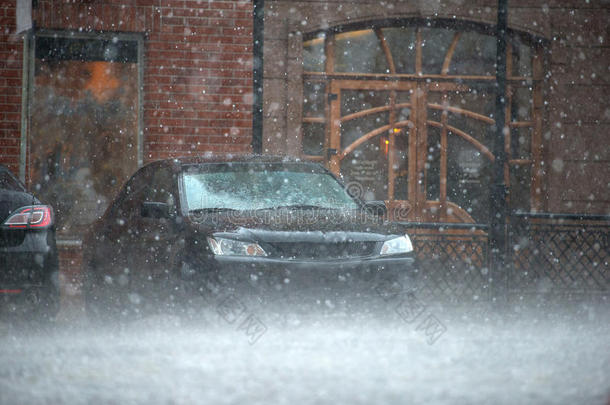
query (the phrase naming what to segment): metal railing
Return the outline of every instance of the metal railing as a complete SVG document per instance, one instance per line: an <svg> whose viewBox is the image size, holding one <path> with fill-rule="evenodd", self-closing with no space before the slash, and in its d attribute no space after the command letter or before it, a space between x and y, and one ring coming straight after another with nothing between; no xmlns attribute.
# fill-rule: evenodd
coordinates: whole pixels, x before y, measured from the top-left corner
<svg viewBox="0 0 610 405"><path fill-rule="evenodd" d="M600 216L564 214L514 214L510 219L509 245L511 249L508 255L512 269L509 275L508 286L510 291L541 293L565 292L578 293L591 293L608 292L610 281L610 255L609 250L610 216Z"/></svg>
<svg viewBox="0 0 610 405"><path fill-rule="evenodd" d="M489 280L488 245L487 226L478 224L422 223L406 223L409 234L412 240L418 263L417 289L419 297L464 302L484 300L489 299Z"/></svg>
<svg viewBox="0 0 610 405"><path fill-rule="evenodd" d="M593 215L516 213L509 217L508 228L507 277L501 279L507 283L503 287L508 294L573 294L590 295L610 293L610 248L609 244L610 216ZM404 223L412 239L419 266L418 287L423 296L453 301L485 300L491 298L491 287L493 271L490 267L488 226L479 224L421 223Z"/></svg>

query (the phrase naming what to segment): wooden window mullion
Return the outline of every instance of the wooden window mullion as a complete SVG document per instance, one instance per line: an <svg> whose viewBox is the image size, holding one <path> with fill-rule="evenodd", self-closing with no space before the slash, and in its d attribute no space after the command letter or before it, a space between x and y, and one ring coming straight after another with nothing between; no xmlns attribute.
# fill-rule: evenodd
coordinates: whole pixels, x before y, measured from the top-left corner
<svg viewBox="0 0 610 405"><path fill-rule="evenodd" d="M422 69L423 64L422 63L422 36L421 29L419 26L416 31L416 58L415 63L416 61L415 72L416 76L420 76L423 74Z"/></svg>
<svg viewBox="0 0 610 405"><path fill-rule="evenodd" d="M323 154L323 158L326 163L327 168L337 175L338 168L331 167L331 161L328 150L332 148L333 138L338 136L340 136L334 133L335 130L333 126L334 121L333 116L334 113L331 107L330 96L333 91L333 81L329 78L334 70L334 36L330 35L325 36L324 49L324 53L326 57L325 62L325 70L326 76L324 101L325 105L325 113L326 121Z"/></svg>
<svg viewBox="0 0 610 405"><path fill-rule="evenodd" d="M506 187L510 187L510 166L509 162L511 158L511 137L510 122L512 121L511 114L512 93L515 88L511 85L507 85L506 92L505 116L505 120L503 132L504 138L504 146L506 157L504 165L504 180ZM507 197L510 199L510 192Z"/></svg>
<svg viewBox="0 0 610 405"><path fill-rule="evenodd" d="M396 120L396 112L395 108L396 100L396 90L392 90L390 93L390 102L389 121L390 129L388 138L389 142L388 149L388 195L388 199L393 202L394 198L394 194L395 192L394 188L396 175L394 167L395 155L395 136L394 127Z"/></svg>
<svg viewBox="0 0 610 405"><path fill-rule="evenodd" d="M454 37L445 57L442 68L441 73L442 76L448 75L450 64L454 53L458 43L461 36L461 32L457 32L454 36Z"/></svg>
<svg viewBox="0 0 610 405"><path fill-rule="evenodd" d="M531 184L531 208L539 211L543 211L542 186L542 143L543 111L544 107L543 100L543 83L542 79L544 74L543 65L543 50L541 46L536 46L534 50L535 54L533 62L533 75L534 81L532 98L533 96L533 115L534 127L531 142L531 150L533 163L531 175L532 179Z"/></svg>
<svg viewBox="0 0 610 405"><path fill-rule="evenodd" d="M448 164L447 160L448 148L448 132L447 128L448 118L448 112L447 108L448 100L447 92L442 92L442 100L443 110L441 114L441 124L442 124L440 140L441 144L440 149L440 174L439 179L440 185L439 192L439 199L441 204L444 208L441 214L443 220L446 220L447 206L446 207L447 199L447 172Z"/></svg>
<svg viewBox="0 0 610 405"><path fill-rule="evenodd" d="M380 42L383 51L387 61L390 74L396 74L395 66L392 54L388 44L381 30L382 29L375 29L375 33Z"/></svg>

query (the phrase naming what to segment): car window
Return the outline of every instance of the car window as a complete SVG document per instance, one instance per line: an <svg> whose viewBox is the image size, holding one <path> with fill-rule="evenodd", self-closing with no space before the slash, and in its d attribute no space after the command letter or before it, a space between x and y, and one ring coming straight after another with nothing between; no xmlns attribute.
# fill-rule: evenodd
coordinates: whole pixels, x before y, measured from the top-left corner
<svg viewBox="0 0 610 405"><path fill-rule="evenodd" d="M182 176L186 196L187 210L193 210L215 208L227 208L241 210L263 209L291 205L302 205L333 209L359 209L358 203L348 195L344 188L333 176L324 171L312 170L309 166L233 164L234 165L216 165L205 170L189 170Z"/></svg>
<svg viewBox="0 0 610 405"><path fill-rule="evenodd" d="M169 168L161 168L154 171L150 177L150 181L142 191L142 201L155 202L159 202L168 204L170 209L170 213L175 213L176 209L175 186L175 175Z"/></svg>
<svg viewBox="0 0 610 405"><path fill-rule="evenodd" d="M147 167L140 170L127 182L122 191L118 202L115 208L115 212L113 216L119 221L128 221L138 215L139 215L141 203L147 190L151 175L150 168Z"/></svg>
<svg viewBox="0 0 610 405"><path fill-rule="evenodd" d="M169 168L147 167L138 172L126 185L123 192L123 198L117 207L117 217L122 218L126 221L140 216L141 206L143 202L160 202L168 204L170 209L170 213L176 213L176 200L174 182L174 174Z"/></svg>

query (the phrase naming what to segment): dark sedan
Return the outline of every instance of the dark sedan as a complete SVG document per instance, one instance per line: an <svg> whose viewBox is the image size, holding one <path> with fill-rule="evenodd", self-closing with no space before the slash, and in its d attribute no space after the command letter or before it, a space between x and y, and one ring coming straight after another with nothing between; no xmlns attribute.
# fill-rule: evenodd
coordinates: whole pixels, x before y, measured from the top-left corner
<svg viewBox="0 0 610 405"><path fill-rule="evenodd" d="M175 299L187 284L192 291L208 292L204 285L212 279L216 285L239 294L253 291L263 295L284 292L298 294L308 290L318 294L371 293L379 282L408 282L414 261L411 241L398 224L389 223L369 212L371 207L380 209L383 204L366 204L350 195L338 179L320 165L278 157L239 155L235 156L164 160L152 163L139 170L126 184L100 220L93 225L84 243L85 298L88 310L93 316L112 308L120 313L138 311L161 300Z"/></svg>
<svg viewBox="0 0 610 405"><path fill-rule="evenodd" d="M5 167L0 164L0 297L2 301L0 308L4 313L16 312L20 314L24 312L46 319L52 318L57 312L59 307L58 259L55 237L53 211L50 206L42 204L36 197L29 193L20 181Z"/></svg>

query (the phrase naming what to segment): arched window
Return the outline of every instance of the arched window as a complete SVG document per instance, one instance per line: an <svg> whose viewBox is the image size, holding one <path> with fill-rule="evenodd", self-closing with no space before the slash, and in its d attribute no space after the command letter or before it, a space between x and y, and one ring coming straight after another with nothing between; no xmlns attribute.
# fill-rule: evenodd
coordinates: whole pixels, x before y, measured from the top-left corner
<svg viewBox="0 0 610 405"><path fill-rule="evenodd" d="M334 172L343 176L346 182L366 199L385 200L408 208L407 219L433 221L487 222L491 164L494 159L491 149L491 128L494 124L496 39L485 26L438 22L434 23L360 27L312 34L304 40L303 154L310 159L323 162ZM508 159L504 178L510 187L511 209L528 210L536 206L540 187L539 177L541 125L541 47L523 35L511 34L508 47L507 123L510 130L505 142Z"/></svg>

